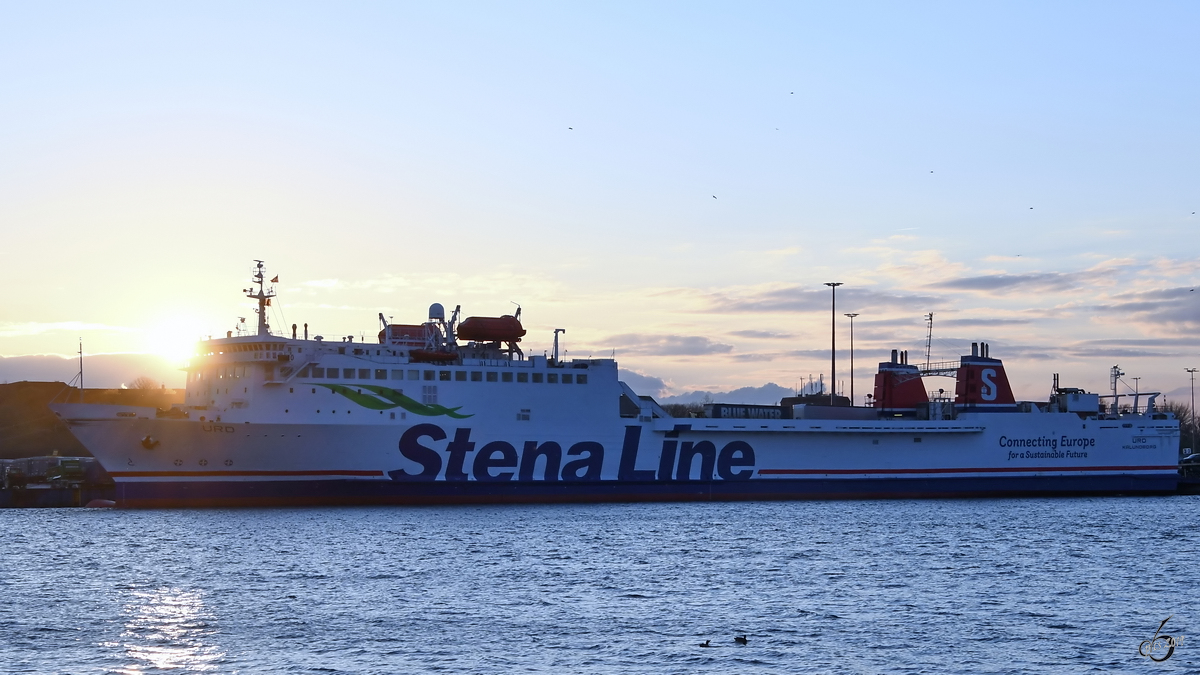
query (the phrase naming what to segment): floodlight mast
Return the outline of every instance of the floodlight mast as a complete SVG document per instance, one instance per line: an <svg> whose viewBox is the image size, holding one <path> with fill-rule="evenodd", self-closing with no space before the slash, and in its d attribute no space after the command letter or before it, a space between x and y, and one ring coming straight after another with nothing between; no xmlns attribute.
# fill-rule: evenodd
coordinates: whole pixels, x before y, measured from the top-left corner
<svg viewBox="0 0 1200 675"><path fill-rule="evenodd" d="M855 398L854 387L854 318L860 315L857 313L848 313L843 314L850 319L850 401L852 408L854 405Z"/></svg>
<svg viewBox="0 0 1200 675"><path fill-rule="evenodd" d="M1192 436L1193 444L1195 443L1195 437L1197 422L1195 403L1195 392L1194 388L1195 374L1198 368L1186 368L1185 371L1189 373L1190 379L1190 392L1191 396L1190 413L1190 431Z"/></svg>
<svg viewBox="0 0 1200 675"><path fill-rule="evenodd" d="M824 285L831 287L831 353L830 406L835 405L836 387L836 287L843 285L843 282L825 282Z"/></svg>

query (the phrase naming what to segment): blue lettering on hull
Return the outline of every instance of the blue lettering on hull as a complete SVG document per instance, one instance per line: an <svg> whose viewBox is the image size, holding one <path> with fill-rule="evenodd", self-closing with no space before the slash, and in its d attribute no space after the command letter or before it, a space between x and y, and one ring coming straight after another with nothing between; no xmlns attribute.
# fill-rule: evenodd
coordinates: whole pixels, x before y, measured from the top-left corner
<svg viewBox="0 0 1200 675"><path fill-rule="evenodd" d="M588 482L601 480L606 448L597 441L581 441L573 444L564 452L557 442L526 441L519 444L501 440L488 442L477 450L470 428L455 428L452 439L444 429L431 423L413 425L403 433L398 443L399 455L420 467L419 471L399 469L388 471L391 480L405 482L461 482L471 480L478 482ZM745 441L731 441L719 449L710 441L664 441L657 469L637 469L642 426L627 426L620 452L617 482L746 481L754 475L755 450ZM433 449L430 444L451 438L442 452Z"/></svg>

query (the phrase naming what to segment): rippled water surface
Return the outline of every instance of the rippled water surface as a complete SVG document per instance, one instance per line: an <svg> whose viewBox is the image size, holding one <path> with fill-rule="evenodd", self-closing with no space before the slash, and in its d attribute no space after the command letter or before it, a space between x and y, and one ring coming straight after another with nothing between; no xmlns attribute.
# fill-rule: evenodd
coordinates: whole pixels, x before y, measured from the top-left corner
<svg viewBox="0 0 1200 675"><path fill-rule="evenodd" d="M4 511L0 553L0 671L26 673L889 673L1200 672L1200 497L980 500L259 510L134 511L65 509ZM1169 660L1158 664L1137 656L1138 646L1170 615L1163 633L1185 636Z"/></svg>

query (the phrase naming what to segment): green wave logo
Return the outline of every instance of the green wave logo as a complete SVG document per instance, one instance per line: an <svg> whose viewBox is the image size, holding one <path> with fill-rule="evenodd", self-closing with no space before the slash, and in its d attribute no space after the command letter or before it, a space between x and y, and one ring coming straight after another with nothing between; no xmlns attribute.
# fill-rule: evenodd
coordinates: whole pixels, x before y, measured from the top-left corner
<svg viewBox="0 0 1200 675"><path fill-rule="evenodd" d="M409 412L424 416L448 416L457 420L474 416L456 412L462 407L449 408L439 405L429 405L420 403L404 395L400 391L384 387L371 385L358 385L353 388L342 385L321 383L308 383L326 388L335 393L343 396L362 407L374 410L387 410L400 407ZM371 391L374 395L359 393L359 388Z"/></svg>

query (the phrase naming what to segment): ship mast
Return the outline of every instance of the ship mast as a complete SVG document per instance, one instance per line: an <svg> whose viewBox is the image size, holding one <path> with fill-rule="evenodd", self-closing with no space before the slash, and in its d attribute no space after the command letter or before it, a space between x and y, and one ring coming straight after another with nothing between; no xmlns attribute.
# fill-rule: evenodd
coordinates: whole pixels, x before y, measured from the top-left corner
<svg viewBox="0 0 1200 675"><path fill-rule="evenodd" d="M926 315L927 327L926 355L925 362L925 369L928 370L931 368L931 353L932 333L934 312L931 312Z"/></svg>
<svg viewBox="0 0 1200 675"><path fill-rule="evenodd" d="M256 300L258 304L258 321L257 336L262 337L270 336L269 324L267 320L266 307L270 306L270 300L275 294L274 288L265 288L265 282L264 265L262 260L254 260L257 264L256 270L252 278L252 284L258 284L258 289L252 288L244 290L248 297ZM272 282L278 279L277 276Z"/></svg>

